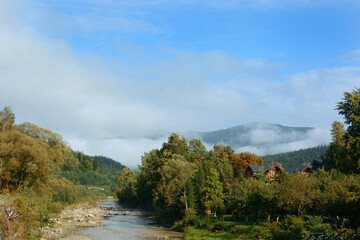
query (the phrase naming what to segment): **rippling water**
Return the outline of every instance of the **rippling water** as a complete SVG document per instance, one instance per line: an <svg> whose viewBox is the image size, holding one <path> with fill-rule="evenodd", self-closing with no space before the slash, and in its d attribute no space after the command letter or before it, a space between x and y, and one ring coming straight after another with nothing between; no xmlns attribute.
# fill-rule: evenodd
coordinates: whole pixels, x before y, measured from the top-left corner
<svg viewBox="0 0 360 240"><path fill-rule="evenodd" d="M135 209L130 209L123 207L119 205L115 202L103 202L99 204L104 207L111 207L118 210L124 210L129 211L130 215L118 216L114 216L107 220L103 225L99 227L87 228L77 232L77 234L87 236L97 240L98 239L124 239L128 240L147 239L156 239L160 237L178 238L182 238L183 234L177 232L169 231L169 229L157 226L152 218L145 215Z"/></svg>

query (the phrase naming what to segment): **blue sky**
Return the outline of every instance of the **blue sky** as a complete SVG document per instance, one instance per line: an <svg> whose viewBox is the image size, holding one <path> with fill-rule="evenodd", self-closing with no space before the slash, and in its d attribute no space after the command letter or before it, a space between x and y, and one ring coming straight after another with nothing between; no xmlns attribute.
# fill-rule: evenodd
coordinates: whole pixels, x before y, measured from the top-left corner
<svg viewBox="0 0 360 240"><path fill-rule="evenodd" d="M332 121L341 119L334 110L335 104L341 99L343 91L350 91L360 83L360 2L355 0L336 1L332 0L252 0L197 1L193 0L126 0L122 1L72 0L0 0L0 83L5 87L0 97L0 104L11 106L16 114L18 122L29 121L51 129L63 135L74 148L93 154L110 155L118 160L122 154L130 164L139 161L140 154L160 144L145 138L153 133L174 131L178 132L215 130L249 122L277 123L290 126L309 126L324 130L317 140L288 147L284 151L329 142L328 130ZM108 139L123 138L110 143Z"/></svg>
<svg viewBox="0 0 360 240"><path fill-rule="evenodd" d="M215 1L211 4L204 1L174 1L153 1L100 1L58 1L36 1L26 7L33 27L50 37L66 41L78 53L83 55L94 54L107 58L124 58L128 57L123 48L133 47L143 52L144 56L151 61L165 59L171 57L166 52L167 47L188 51L205 52L203 51L221 50L236 58L262 58L284 64L286 68L283 72L304 71L319 67L333 67L339 64L346 65L337 58L345 53L350 52L359 48L360 32L358 25L360 21L359 11L360 5L357 1L312 1L308 3L304 1L260 1L256 4L249 4L250 1Z"/></svg>

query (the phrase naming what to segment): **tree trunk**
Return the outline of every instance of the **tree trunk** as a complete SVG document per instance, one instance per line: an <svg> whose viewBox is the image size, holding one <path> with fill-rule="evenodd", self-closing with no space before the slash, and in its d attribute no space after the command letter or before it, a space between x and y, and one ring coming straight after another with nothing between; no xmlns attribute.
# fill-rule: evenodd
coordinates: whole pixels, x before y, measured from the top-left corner
<svg viewBox="0 0 360 240"><path fill-rule="evenodd" d="M185 201L185 209L188 210L188 200L186 194L186 188L184 184L184 189L183 194Z"/></svg>

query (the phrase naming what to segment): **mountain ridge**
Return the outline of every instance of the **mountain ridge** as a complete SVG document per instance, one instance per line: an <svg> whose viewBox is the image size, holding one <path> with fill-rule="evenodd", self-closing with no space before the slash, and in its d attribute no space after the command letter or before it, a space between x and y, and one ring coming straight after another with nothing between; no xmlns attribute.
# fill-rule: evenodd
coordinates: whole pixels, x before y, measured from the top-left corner
<svg viewBox="0 0 360 240"><path fill-rule="evenodd" d="M263 123L252 122L252 123L243 124L228 128L213 131L189 132L184 134L185 137L190 140L194 138L200 138L206 145L211 146L218 144L227 145L231 147L236 151L243 151L246 147L249 151L259 149L266 149L265 153L260 151L260 155L272 154L281 152L282 151L272 151L273 146L285 145L291 143L295 144L310 138L311 132L316 128L310 127L292 127L279 124ZM285 152L298 149L287 149L283 152ZM298 150L305 147L299 146ZM320 143L313 146L324 144Z"/></svg>

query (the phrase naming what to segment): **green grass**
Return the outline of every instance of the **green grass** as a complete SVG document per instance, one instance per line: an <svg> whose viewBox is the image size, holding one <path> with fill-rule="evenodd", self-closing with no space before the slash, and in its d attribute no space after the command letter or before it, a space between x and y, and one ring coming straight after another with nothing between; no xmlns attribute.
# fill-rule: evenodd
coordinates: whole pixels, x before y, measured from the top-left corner
<svg viewBox="0 0 360 240"><path fill-rule="evenodd" d="M227 240L236 239L236 236L232 234L226 232L220 233L215 233L204 229L200 229L193 227L187 227L185 231L185 239L188 240L200 240L221 239Z"/></svg>
<svg viewBox="0 0 360 240"><path fill-rule="evenodd" d="M206 217L200 216L197 222L194 226L189 226L185 228L185 239L188 240L203 239L201 240L214 239L257 239L259 233L261 233L264 239L270 235L270 229L268 224L264 223L249 222L237 220L229 216L225 216L222 218L210 217Z"/></svg>

